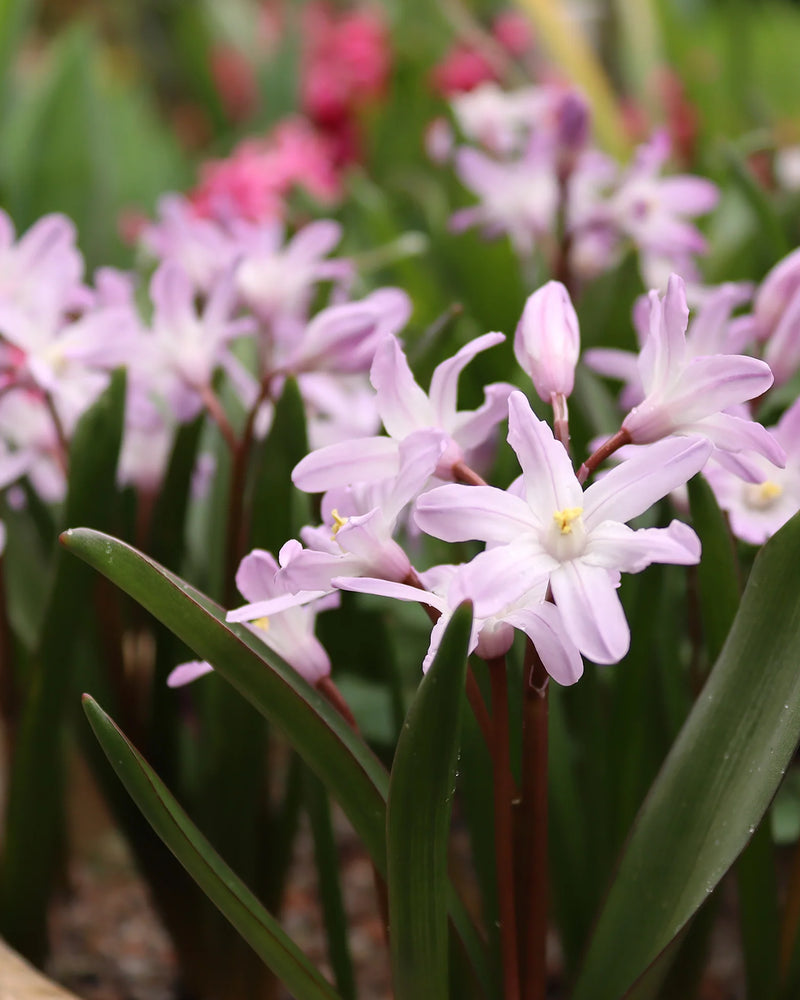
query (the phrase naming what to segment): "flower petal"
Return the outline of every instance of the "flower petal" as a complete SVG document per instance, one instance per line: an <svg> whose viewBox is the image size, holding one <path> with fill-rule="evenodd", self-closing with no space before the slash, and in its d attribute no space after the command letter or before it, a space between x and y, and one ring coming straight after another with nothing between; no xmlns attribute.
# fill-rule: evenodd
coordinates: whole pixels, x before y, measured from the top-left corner
<svg viewBox="0 0 800 1000"><path fill-rule="evenodd" d="M590 566L579 560L563 563L551 576L550 583L555 602L560 611L567 630L584 656L596 663L602 664L619 662L628 651L630 640L629 627L610 572L600 567Z"/></svg>
<svg viewBox="0 0 800 1000"><path fill-rule="evenodd" d="M370 380L378 395L377 400L378 411L388 434L393 438L402 439L416 429L433 426L437 423L429 399L414 378L405 356L396 337L388 336L380 343L375 354L370 372Z"/></svg>
<svg viewBox="0 0 800 1000"><path fill-rule="evenodd" d="M316 493L358 482L368 482L391 478L397 474L399 466L399 449L396 441L386 437L369 437L332 444L313 452L300 461L292 473L292 480L298 488L306 492Z"/></svg>
<svg viewBox="0 0 800 1000"><path fill-rule="evenodd" d="M509 426L508 441L516 453L523 471L523 477L527 502L534 514L544 523L549 523L554 512L567 508L582 506L582 491L574 472L568 455L562 444L555 439L549 426L535 416L526 397L520 392L514 392L509 398Z"/></svg>
<svg viewBox="0 0 800 1000"><path fill-rule="evenodd" d="M677 487L684 484L703 467L712 451L710 443L702 438L668 438L642 448L588 487L583 495L583 519L587 529L592 530L603 521L627 522L645 511L653 504Z"/></svg>
<svg viewBox="0 0 800 1000"><path fill-rule="evenodd" d="M523 534L528 534L537 529L538 525L525 501L493 486L469 486L458 484L448 484L425 493L417 500L414 517L416 523L424 532L447 541L463 541L472 539L504 543L514 542Z"/></svg>
<svg viewBox="0 0 800 1000"><path fill-rule="evenodd" d="M583 674L583 662L579 651L566 630L558 608L550 602L544 602L536 607L520 608L504 616L506 621L522 631L531 639L549 675L558 683L565 686L575 683Z"/></svg>
<svg viewBox="0 0 800 1000"><path fill-rule="evenodd" d="M634 530L620 523L609 521L599 525L592 531L589 543L583 557L587 564L630 573L638 573L653 562L693 565L699 562L701 549L699 538L689 526L674 519L668 527Z"/></svg>

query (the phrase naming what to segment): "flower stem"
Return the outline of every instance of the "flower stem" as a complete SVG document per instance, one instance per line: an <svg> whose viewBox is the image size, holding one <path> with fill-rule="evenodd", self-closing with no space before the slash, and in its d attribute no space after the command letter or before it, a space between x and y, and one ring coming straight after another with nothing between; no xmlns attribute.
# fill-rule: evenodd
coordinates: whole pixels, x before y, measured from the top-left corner
<svg viewBox="0 0 800 1000"><path fill-rule="evenodd" d="M468 485L487 485L485 480L462 460L453 463L452 470L455 479L459 482Z"/></svg>
<svg viewBox="0 0 800 1000"><path fill-rule="evenodd" d="M232 463L226 532L225 601L230 606L235 600L235 575L238 564L243 556L248 531L247 527L248 521L244 510L245 492L248 466L254 438L256 418L261 406L269 396L273 383L274 373L269 373L262 379L258 395L248 413L241 436L232 452Z"/></svg>
<svg viewBox="0 0 800 1000"><path fill-rule="evenodd" d="M500 925L504 992L504 1000L520 1000L520 972L518 950L515 894L513 801L515 793L510 764L509 727L507 678L505 656L488 661L492 694L492 731L491 750L493 766L494 812L496 868Z"/></svg>
<svg viewBox="0 0 800 1000"><path fill-rule="evenodd" d="M231 424L218 397L210 385L204 385L199 392L207 411L217 425L231 453L235 455L239 448L239 443Z"/></svg>
<svg viewBox="0 0 800 1000"><path fill-rule="evenodd" d="M622 446L631 443L630 435L626 428L622 428L606 440L580 467L577 473L577 479L581 484L585 482L589 475L607 458Z"/></svg>
<svg viewBox="0 0 800 1000"><path fill-rule="evenodd" d="M570 439L568 409L566 396L562 393L552 394L551 401L554 419L554 431L556 439L561 442L568 454L570 454Z"/></svg>
<svg viewBox="0 0 800 1000"><path fill-rule="evenodd" d="M548 899L548 680L548 676L533 644L528 640L526 647L524 674L521 826L525 833L520 845L517 868L521 895L521 917L520 950L522 958L522 1000L545 1000L547 985L546 951Z"/></svg>

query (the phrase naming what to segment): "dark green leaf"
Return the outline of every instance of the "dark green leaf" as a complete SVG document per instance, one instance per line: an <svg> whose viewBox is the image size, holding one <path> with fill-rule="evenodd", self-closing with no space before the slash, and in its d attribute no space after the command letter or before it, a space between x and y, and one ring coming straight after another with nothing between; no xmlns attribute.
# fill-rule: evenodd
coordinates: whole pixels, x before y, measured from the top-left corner
<svg viewBox="0 0 800 1000"><path fill-rule="evenodd" d="M423 679L405 721L395 754L390 783L387 816L388 881L393 979L398 1000L446 997L448 988L447 880L447 846L460 732L460 710L466 674L467 647L472 619L470 606L458 609L449 623L436 658Z"/></svg>
<svg viewBox="0 0 800 1000"><path fill-rule="evenodd" d="M193 878L267 965L299 1000L336 1000L338 995L285 933L277 922L231 869L225 863L195 826L149 765L100 707L88 695L84 697L84 706L91 725L109 760L136 803L158 834Z"/></svg>
<svg viewBox="0 0 800 1000"><path fill-rule="evenodd" d="M701 695L686 722L640 812L599 920L574 994L574 1000L618 1000L683 927L744 848L769 805L800 737L800 596L796 568L800 559L800 514L779 531L758 556L730 635Z"/></svg>

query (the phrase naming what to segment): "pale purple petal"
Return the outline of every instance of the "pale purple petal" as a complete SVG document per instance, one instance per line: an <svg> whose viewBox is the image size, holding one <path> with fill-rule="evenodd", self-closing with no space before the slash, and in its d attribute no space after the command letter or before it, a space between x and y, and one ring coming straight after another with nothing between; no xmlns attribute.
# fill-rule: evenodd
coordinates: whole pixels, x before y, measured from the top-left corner
<svg viewBox="0 0 800 1000"><path fill-rule="evenodd" d="M242 559L238 568L235 581L238 590L247 601L255 601L273 597L283 592L283 588L276 587L275 576L278 570L278 563L270 552L256 548Z"/></svg>
<svg viewBox="0 0 800 1000"><path fill-rule="evenodd" d="M514 392L509 399L509 426L508 441L516 453L522 469L527 502L533 512L545 523L549 523L555 511L582 505L582 489L576 478L568 455L562 444L555 439L549 426L535 416L526 397L520 392ZM483 535L470 537L487 537Z"/></svg>
<svg viewBox="0 0 800 1000"><path fill-rule="evenodd" d="M646 394L667 383L672 373L683 366L686 352L685 336L689 315L683 279L673 274L669 278L667 290L663 302L659 298L657 292L650 292L650 321L649 334L640 352L639 371Z"/></svg>
<svg viewBox="0 0 800 1000"><path fill-rule="evenodd" d="M391 336L384 339L377 348L370 372L370 380L376 391L378 410L387 433L394 438L401 439L417 429L433 426L438 423L429 399L414 378L404 354L396 338Z"/></svg>
<svg viewBox="0 0 800 1000"><path fill-rule="evenodd" d="M608 570L575 560L561 565L550 577L550 586L567 631L583 655L594 662L601 664L618 662L627 653L630 642L630 632L612 575Z"/></svg>
<svg viewBox="0 0 800 1000"><path fill-rule="evenodd" d="M592 532L583 559L587 564L636 574L654 562L688 565L696 564L700 558L701 547L699 539L693 530L682 522L675 520L666 528L654 528L634 530L617 522L609 521L599 524Z"/></svg>
<svg viewBox="0 0 800 1000"><path fill-rule="evenodd" d="M763 456L775 465L781 468L785 466L786 454L774 436L758 422L728 413L716 413L686 428L687 432L702 433L719 449L727 451L753 451Z"/></svg>
<svg viewBox="0 0 800 1000"><path fill-rule="evenodd" d="M592 530L603 521L627 522L640 514L677 487L685 483L703 467L712 451L710 443L702 438L668 438L641 449L588 487L583 496L583 519L587 529Z"/></svg>
<svg viewBox="0 0 800 1000"><path fill-rule="evenodd" d="M497 424L506 418L508 413L508 400L511 393L517 388L509 383L492 383L484 388L485 402L475 411L462 411L457 414L457 419L451 431L453 438L465 452L478 447L489 439Z"/></svg>
<svg viewBox="0 0 800 1000"><path fill-rule="evenodd" d="M531 591L543 588L547 575L558 567L557 561L534 543L520 542L486 550L460 569L448 593L448 602L452 607L467 599L473 600L475 618L485 618L500 614Z"/></svg>
<svg viewBox="0 0 800 1000"><path fill-rule="evenodd" d="M302 459L292 472L292 480L297 487L306 492L316 493L357 482L387 479L396 475L399 467L399 448L397 442L388 437L370 437L335 443L314 452Z"/></svg>
<svg viewBox="0 0 800 1000"><path fill-rule="evenodd" d="M684 425L738 403L761 395L772 385L773 377L768 365L761 360L741 355L714 355L693 358L681 373L680 384L670 395L670 407L674 413L676 424Z"/></svg>
<svg viewBox="0 0 800 1000"><path fill-rule="evenodd" d="M417 587L383 579L367 577L334 577L331 582L336 588L368 594L388 597L394 599L425 604L435 608L441 612L447 607L447 603L443 597Z"/></svg>
<svg viewBox="0 0 800 1000"><path fill-rule="evenodd" d="M452 357L442 362L435 368L431 380L429 394L430 404L436 416L436 423L450 429L457 410L457 390L460 373L476 355L504 341L506 336L498 332L491 332L476 338L464 346Z"/></svg>
<svg viewBox="0 0 800 1000"><path fill-rule="evenodd" d="M185 685L206 674L213 671L213 667L207 661L191 661L176 666L169 674L166 682L169 687L174 688Z"/></svg>
<svg viewBox="0 0 800 1000"><path fill-rule="evenodd" d="M556 606L548 602L544 602L537 607L523 607L505 615L505 620L525 633L532 641L549 675L558 683L565 686L573 684L583 675L583 662L579 651L565 628L561 615Z"/></svg>
<svg viewBox="0 0 800 1000"><path fill-rule="evenodd" d="M519 538L521 534L528 534L540 527L528 505L524 500L492 486L469 486L458 484L447 484L422 495L416 503L414 518L417 525L427 533L451 542L475 539L509 544Z"/></svg>

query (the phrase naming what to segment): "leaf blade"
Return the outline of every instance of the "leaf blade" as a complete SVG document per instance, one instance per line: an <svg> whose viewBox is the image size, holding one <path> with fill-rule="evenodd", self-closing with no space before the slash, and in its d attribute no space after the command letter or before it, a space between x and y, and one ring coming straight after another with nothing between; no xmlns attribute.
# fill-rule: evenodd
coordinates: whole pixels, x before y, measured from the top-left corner
<svg viewBox="0 0 800 1000"><path fill-rule="evenodd" d="M143 758L110 718L90 696L84 694L84 709L94 732L113 767L140 809L167 846L209 897L263 960L299 1000L338 1000L338 995L257 899L214 850Z"/></svg>
<svg viewBox="0 0 800 1000"><path fill-rule="evenodd" d="M741 852L770 803L800 737L800 679L796 666L800 653L800 590L796 583L796 567L800 554L800 516L796 516L768 543L757 558L743 600L722 653L641 809L600 916L572 1000L617 1000L685 924ZM624 953L617 945L625 940Z"/></svg>

